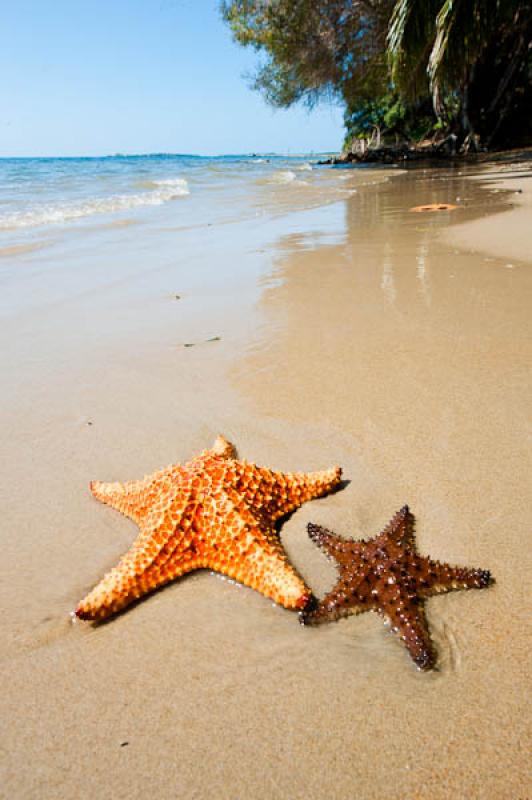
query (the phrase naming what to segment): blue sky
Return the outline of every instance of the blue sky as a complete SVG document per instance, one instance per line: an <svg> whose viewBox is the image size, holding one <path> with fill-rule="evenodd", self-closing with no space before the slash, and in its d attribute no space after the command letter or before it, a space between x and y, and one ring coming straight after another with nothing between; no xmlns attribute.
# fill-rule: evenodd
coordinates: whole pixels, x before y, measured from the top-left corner
<svg viewBox="0 0 532 800"><path fill-rule="evenodd" d="M339 107L325 105L309 114L303 107L273 112L258 94L250 90L242 74L252 72L259 56L233 43L229 29L220 20L217 0L55 0L4 0L0 24L0 156L93 155L114 153L171 152L210 154L269 151L284 152L338 150L342 140L342 113Z"/></svg>

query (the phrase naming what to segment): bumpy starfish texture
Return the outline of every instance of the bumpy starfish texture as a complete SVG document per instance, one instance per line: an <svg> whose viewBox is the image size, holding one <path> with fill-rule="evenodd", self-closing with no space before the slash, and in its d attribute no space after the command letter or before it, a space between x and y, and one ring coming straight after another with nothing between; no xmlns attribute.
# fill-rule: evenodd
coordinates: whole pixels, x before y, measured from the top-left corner
<svg viewBox="0 0 532 800"><path fill-rule="evenodd" d="M423 601L430 596L456 589L483 588L491 582L490 571L454 567L417 554L414 543L414 518L405 505L394 517L380 535L368 541L358 541L340 538L327 529L312 524L308 525L309 536L327 555L336 561L339 569L339 578L335 587L315 607L304 610L301 615L302 624L316 624L367 611L376 611L390 621L393 631L401 636L413 660L420 669L430 669L435 666L436 658L423 610Z"/></svg>
<svg viewBox="0 0 532 800"><path fill-rule="evenodd" d="M172 465L141 480L124 483L93 482L90 487L94 496L135 521L140 529L140 534L131 548L120 561L80 603L76 610L77 616L84 619L101 620L123 609L136 599L184 574L202 567L219 572L255 589L286 608L304 608L313 595L288 561L274 524L307 501L326 494L340 483L341 468L311 473L282 473L237 460L234 446L219 436L213 446L183 466Z"/></svg>

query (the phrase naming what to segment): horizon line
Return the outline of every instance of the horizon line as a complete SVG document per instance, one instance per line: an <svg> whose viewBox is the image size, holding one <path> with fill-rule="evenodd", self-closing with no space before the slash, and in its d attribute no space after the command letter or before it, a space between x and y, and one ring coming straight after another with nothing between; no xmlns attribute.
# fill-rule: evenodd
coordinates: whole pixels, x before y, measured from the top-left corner
<svg viewBox="0 0 532 800"><path fill-rule="evenodd" d="M0 160L33 160L60 159L67 160L117 158L135 158L158 157L205 158L203 159L215 158L242 157L253 158L276 157L298 157L327 155L333 153L337 153L337 150L317 150L301 151L296 153L275 151L230 153L204 154L157 151L140 153L108 153L93 155L28 155L0 155Z"/></svg>

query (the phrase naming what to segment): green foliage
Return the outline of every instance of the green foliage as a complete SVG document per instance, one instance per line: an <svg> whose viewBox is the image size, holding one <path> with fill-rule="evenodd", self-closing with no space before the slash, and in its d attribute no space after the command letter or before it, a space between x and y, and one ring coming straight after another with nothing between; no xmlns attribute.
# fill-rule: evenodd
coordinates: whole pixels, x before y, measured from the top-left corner
<svg viewBox="0 0 532 800"><path fill-rule="evenodd" d="M427 97L424 101L414 104L408 103L396 93L390 92L372 99L362 100L347 109L344 116L346 131L344 146L348 147L352 139L370 138L377 130L381 136L381 140L385 143L396 139L414 141L424 138L436 130L438 123L433 113L431 105Z"/></svg>
<svg viewBox="0 0 532 800"><path fill-rule="evenodd" d="M385 137L419 138L437 130L457 133L459 140L477 141L479 135L488 143L505 135L503 128L525 120L532 97L532 0L225 0L220 9L237 42L260 52L261 62L251 84L274 106L285 107L301 101L311 106L324 97L344 103L347 136L366 137L376 128Z"/></svg>
<svg viewBox="0 0 532 800"><path fill-rule="evenodd" d="M478 132L489 141L499 129L502 119L509 111L508 98L531 86L527 66L532 38L532 3L528 0L397 0L391 16L388 43L392 79L403 95L413 99L430 91L438 118L461 130L462 135Z"/></svg>
<svg viewBox="0 0 532 800"><path fill-rule="evenodd" d="M391 132L397 130L404 118L406 111L404 104L400 99L392 95L384 95L369 99L363 99L346 110L344 117L344 121L346 128L346 145L352 138L368 138L377 130L385 130Z"/></svg>
<svg viewBox="0 0 532 800"><path fill-rule="evenodd" d="M358 2L347 2L343 0L233 0L221 4L222 16L229 25L236 41L245 46L251 46L262 54L263 60L253 80L253 86L264 93L270 104L284 107L301 100L311 106L324 97L333 98L348 103L353 98L363 96L368 97L386 88L388 70L385 53L387 26L393 0L369 0Z"/></svg>

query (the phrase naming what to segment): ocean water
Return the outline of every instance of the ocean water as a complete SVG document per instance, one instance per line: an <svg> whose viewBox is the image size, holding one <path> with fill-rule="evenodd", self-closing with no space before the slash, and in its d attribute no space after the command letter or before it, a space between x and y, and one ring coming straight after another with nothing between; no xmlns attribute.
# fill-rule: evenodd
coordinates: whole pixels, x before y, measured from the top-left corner
<svg viewBox="0 0 532 800"><path fill-rule="evenodd" d="M47 316L47 333L55 326L74 343L73 331L77 331L78 347L95 344L93 335L82 336L82 317L103 337L137 335L144 318L146 336L156 337L154 321L172 313L161 299L176 294L197 300L180 304L180 325L188 317L182 337L203 337L200 322L217 297L249 294L249 303L259 290L261 276L274 271L277 250L296 236L300 245L304 230L309 238L318 229L328 243L344 231L344 203L360 183L377 178L366 170L332 170L318 166L318 159L303 155L293 157L238 155L208 158L182 155L116 156L96 158L46 158L0 159L0 326L8 340L7 325L24 318L27 324L29 357L37 351L31 342L37 328L37 316ZM150 303L159 310L156 315L146 313Z"/></svg>
<svg viewBox="0 0 532 800"><path fill-rule="evenodd" d="M55 240L86 228L132 225L140 223L171 225L185 229L204 223L207 215L209 224L228 222L232 220L279 213L290 207L311 207L326 200L325 193L333 200L349 194L340 175L317 167L317 159L302 156L288 158L276 156L226 156L210 158L182 155L118 156L96 158L44 158L0 159L0 254L14 256L44 246L51 234Z"/></svg>

